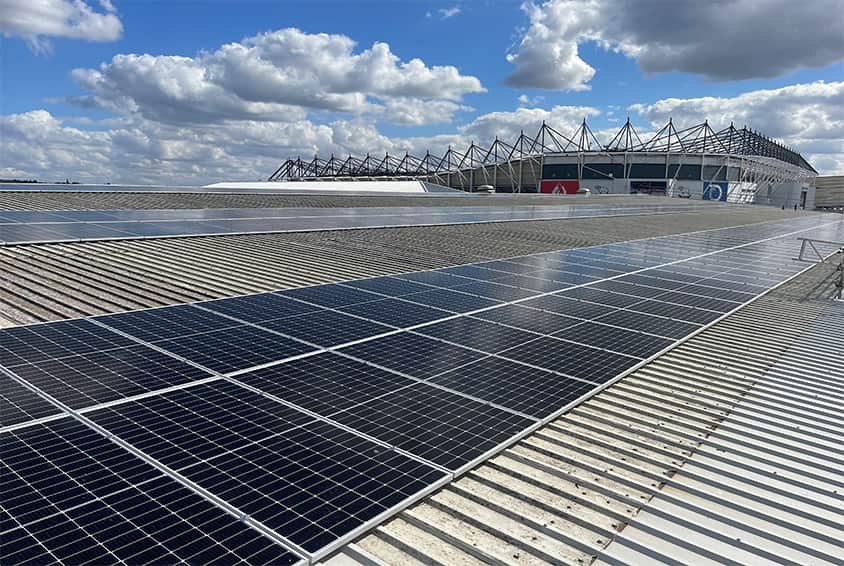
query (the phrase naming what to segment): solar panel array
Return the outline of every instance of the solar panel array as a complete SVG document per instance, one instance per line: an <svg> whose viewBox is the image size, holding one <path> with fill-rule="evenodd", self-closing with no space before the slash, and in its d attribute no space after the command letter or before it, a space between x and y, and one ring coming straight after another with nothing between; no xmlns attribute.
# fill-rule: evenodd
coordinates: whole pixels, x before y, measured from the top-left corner
<svg viewBox="0 0 844 566"><path fill-rule="evenodd" d="M2 526L3 555L36 560L160 561L293 562L320 558L364 529L443 484L656 355L804 269L792 260L796 234L830 240L844 238L844 222L820 217L807 218L484 262L472 265L0 330L3 465Z"/></svg>
<svg viewBox="0 0 844 566"><path fill-rule="evenodd" d="M12 244L210 235L322 230L527 220L639 215L690 212L701 208L729 210L727 205L711 202L623 206L602 204L574 206L570 205L493 207L484 206L430 207L301 208L275 209L260 208L210 209L22 211L14 210L0 210L0 244Z"/></svg>

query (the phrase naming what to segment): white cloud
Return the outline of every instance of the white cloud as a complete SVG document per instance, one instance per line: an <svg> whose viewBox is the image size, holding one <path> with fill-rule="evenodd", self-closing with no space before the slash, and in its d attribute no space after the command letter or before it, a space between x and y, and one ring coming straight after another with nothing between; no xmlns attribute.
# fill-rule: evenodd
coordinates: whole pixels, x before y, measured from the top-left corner
<svg viewBox="0 0 844 566"><path fill-rule="evenodd" d="M780 88L751 91L732 98L706 97L687 99L671 98L660 100L650 104L634 104L630 108L655 126L661 126L671 117L677 126L688 125L708 119L715 128L726 127L732 120L738 128L746 125L770 137L778 139L803 154L812 165L821 172L844 173L844 82L819 82L798 84Z"/></svg>
<svg viewBox="0 0 844 566"><path fill-rule="evenodd" d="M63 120L42 109L0 117L0 170L14 170L15 176L48 180L70 179L87 182L198 184L228 179L254 180L268 176L283 159L300 155L308 159L316 153L322 156L389 152L395 154L410 153L422 156L427 149L440 154L450 145L463 150L471 140L487 147L497 134L511 144L523 127L529 136L535 133L543 120L567 134L584 116L597 114L598 110L587 107L557 107L550 110L526 109L482 115L451 133L432 136L399 138L384 136L369 119L336 120L326 124L317 124L306 119L284 122L244 120L212 125L196 124L176 125L147 120L136 115L98 125L102 129L88 130L75 127L75 119Z"/></svg>
<svg viewBox="0 0 844 566"><path fill-rule="evenodd" d="M426 123L428 117L449 117L461 107L457 104L466 94L486 91L476 77L463 75L454 66L428 66L418 58L402 62L386 43L375 43L369 48L355 53L355 42L345 35L309 34L293 28L260 34L192 57L121 54L96 69L75 69L73 78L92 95L76 103L99 105L114 111L138 114L147 119L174 124L199 124L241 120L295 121L303 119L308 111L344 112L357 114L372 112L397 117L400 123ZM408 101L408 110L399 113L397 106L400 100ZM418 111L415 117L408 116L414 109Z"/></svg>
<svg viewBox="0 0 844 566"><path fill-rule="evenodd" d="M623 2L608 0L550 0L540 5L527 2L522 8L529 15L530 25L516 50L506 56L516 67L506 81L512 86L564 90L588 90L596 69L580 57L579 46L588 41L633 58L646 74L677 71L697 74L714 81L736 80L779 76L804 67L822 67L844 59L844 11L839 0L814 0L800 3L789 0L723 0L715 2L676 2L669 4L652 0L627 0Z"/></svg>
<svg viewBox="0 0 844 566"><path fill-rule="evenodd" d="M84 0L0 0L0 29L4 36L18 36L24 38L36 53L49 53L52 49L49 37L59 37L101 42L118 40L122 34L123 26L110 0L99 0L101 11L97 11Z"/></svg>
<svg viewBox="0 0 844 566"><path fill-rule="evenodd" d="M461 14L461 9L459 5L457 5L447 8L442 8L437 11L443 19L448 19L457 15Z"/></svg>

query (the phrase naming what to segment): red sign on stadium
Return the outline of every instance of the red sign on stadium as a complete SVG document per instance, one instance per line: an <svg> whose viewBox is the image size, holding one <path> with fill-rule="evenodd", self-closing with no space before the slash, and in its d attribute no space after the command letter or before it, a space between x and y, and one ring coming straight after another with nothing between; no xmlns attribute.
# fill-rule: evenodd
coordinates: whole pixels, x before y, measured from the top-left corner
<svg viewBox="0 0 844 566"><path fill-rule="evenodd" d="M540 183L540 192L547 194L576 194L579 188L579 181L575 180L570 180L566 181L562 180L542 180Z"/></svg>

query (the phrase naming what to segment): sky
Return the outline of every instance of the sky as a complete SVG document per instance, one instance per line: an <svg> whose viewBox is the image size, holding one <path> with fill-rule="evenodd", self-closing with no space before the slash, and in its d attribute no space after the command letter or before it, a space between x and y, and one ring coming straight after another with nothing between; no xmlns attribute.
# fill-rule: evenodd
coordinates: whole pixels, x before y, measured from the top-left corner
<svg viewBox="0 0 844 566"><path fill-rule="evenodd" d="M643 138L672 118L677 128L708 120L714 129L746 125L801 152L821 174L844 174L844 11L839 0L549 0L545 2L473 1L297 1L0 0L0 177L104 183L196 185L226 180L265 180L287 157L423 153L517 138L521 129L532 135L543 121L566 135L585 119L600 141L607 142L628 117Z"/></svg>

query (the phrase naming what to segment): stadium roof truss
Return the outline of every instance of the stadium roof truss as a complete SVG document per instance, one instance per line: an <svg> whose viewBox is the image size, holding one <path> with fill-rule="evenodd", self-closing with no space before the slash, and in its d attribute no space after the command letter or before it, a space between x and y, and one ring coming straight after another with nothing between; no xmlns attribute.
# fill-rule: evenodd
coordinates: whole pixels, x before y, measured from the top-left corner
<svg viewBox="0 0 844 566"><path fill-rule="evenodd" d="M640 155L661 155L675 163L691 156L713 156L718 158L713 164L740 168L738 182L771 183L804 180L815 176L817 172L799 153L747 127L736 128L733 124L719 131L713 130L707 121L678 130L671 120L647 140L643 140L628 119L608 143L600 143L585 119L569 137L544 122L533 137L522 132L512 144L496 138L488 149L473 142L462 152L450 146L441 157L428 151L422 158L411 154L356 157L349 155L346 159L332 155L327 160L316 155L311 159L288 159L269 177L269 181L352 178L419 179L470 190L485 183L497 186L499 180L506 179L517 193L523 187L525 178L539 179L544 159L548 155L577 156L581 168L588 159L598 158L624 164Z"/></svg>

